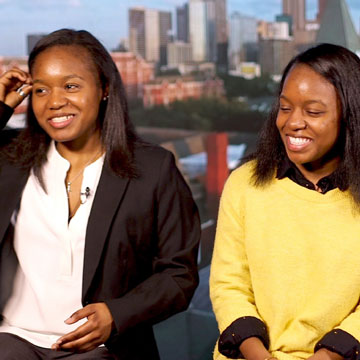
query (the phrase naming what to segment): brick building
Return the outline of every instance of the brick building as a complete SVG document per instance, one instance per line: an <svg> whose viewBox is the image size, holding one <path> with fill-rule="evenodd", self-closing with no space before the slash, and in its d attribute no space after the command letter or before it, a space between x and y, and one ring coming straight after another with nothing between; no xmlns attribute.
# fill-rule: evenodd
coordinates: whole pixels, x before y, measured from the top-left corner
<svg viewBox="0 0 360 360"><path fill-rule="evenodd" d="M190 77L169 77L165 78L159 78L143 86L143 102L145 107L150 107L156 105L167 105L175 101L180 101L192 98L198 99L202 97L223 97L225 93L223 81L218 78L198 79Z"/></svg>
<svg viewBox="0 0 360 360"><path fill-rule="evenodd" d="M121 75L126 91L127 95L129 99L134 98L138 98L142 96L143 92L143 85L154 79L154 64L146 62L145 60L138 56L130 52L112 52L111 55Z"/></svg>

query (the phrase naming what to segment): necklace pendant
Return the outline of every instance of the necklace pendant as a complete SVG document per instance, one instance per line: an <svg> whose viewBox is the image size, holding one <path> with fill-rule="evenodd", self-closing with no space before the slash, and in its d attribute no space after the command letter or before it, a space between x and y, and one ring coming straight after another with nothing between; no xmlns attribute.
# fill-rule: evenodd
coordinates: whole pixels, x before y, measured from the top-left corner
<svg viewBox="0 0 360 360"><path fill-rule="evenodd" d="M67 191L68 193L71 192L71 182L68 182L67 185Z"/></svg>

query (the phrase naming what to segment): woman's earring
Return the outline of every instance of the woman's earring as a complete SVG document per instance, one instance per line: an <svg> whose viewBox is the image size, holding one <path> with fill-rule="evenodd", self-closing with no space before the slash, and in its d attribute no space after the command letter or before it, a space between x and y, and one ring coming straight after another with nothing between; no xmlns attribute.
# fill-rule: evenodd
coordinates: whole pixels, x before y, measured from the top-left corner
<svg viewBox="0 0 360 360"><path fill-rule="evenodd" d="M105 101L107 101L109 97L107 94L106 96L104 96L102 100Z"/></svg>

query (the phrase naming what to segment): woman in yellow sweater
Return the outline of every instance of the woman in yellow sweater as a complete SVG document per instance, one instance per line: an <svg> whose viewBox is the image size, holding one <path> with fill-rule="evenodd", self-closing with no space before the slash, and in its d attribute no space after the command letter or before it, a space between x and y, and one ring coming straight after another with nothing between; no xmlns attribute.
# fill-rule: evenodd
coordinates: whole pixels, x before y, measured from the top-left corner
<svg viewBox="0 0 360 360"><path fill-rule="evenodd" d="M233 172L227 182L221 200L216 238L210 277L210 293L220 332L220 337L214 352L214 359L243 358L250 360L267 360L271 358L282 360L306 359L323 360L360 359L360 139L360 59L347 49L334 45L322 44L295 57L287 66L282 77L276 102L261 134L258 148L245 164Z"/></svg>

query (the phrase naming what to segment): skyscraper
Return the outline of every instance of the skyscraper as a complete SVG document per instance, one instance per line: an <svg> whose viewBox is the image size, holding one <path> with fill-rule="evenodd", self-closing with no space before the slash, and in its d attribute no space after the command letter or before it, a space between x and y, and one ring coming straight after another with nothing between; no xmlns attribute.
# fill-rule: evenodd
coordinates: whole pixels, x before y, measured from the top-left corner
<svg viewBox="0 0 360 360"><path fill-rule="evenodd" d="M306 21L306 16L305 18L306 10L306 1L304 0L283 0L283 14L284 14L292 16L293 24L293 29L294 31L299 30L303 30L305 29Z"/></svg>
<svg viewBox="0 0 360 360"><path fill-rule="evenodd" d="M227 54L227 33L226 10L226 0L189 0L189 29L190 41L192 45L194 60L197 61L207 61L218 62L221 58L223 62L227 63L226 52ZM225 55L225 61L223 58Z"/></svg>
<svg viewBox="0 0 360 360"><path fill-rule="evenodd" d="M130 51L140 56L145 59L146 58L145 49L145 8L139 7L129 9L129 41Z"/></svg>
<svg viewBox="0 0 360 360"><path fill-rule="evenodd" d="M160 11L159 14L159 26L160 48L160 65L166 65L167 63L167 44L172 40L172 36L171 32L172 28L172 19L171 14L170 12Z"/></svg>
<svg viewBox="0 0 360 360"><path fill-rule="evenodd" d="M257 19L253 17L243 15L235 11L230 17L229 48L229 60L231 68L234 69L242 62L251 61L256 61L254 50L257 46L258 39L257 30Z"/></svg>
<svg viewBox="0 0 360 360"><path fill-rule="evenodd" d="M162 12L157 10L149 9L143 7L129 8L129 35L130 51L142 57L148 61L150 61L162 64L166 64L166 49L172 25L170 12Z"/></svg>
<svg viewBox="0 0 360 360"><path fill-rule="evenodd" d="M208 36L207 17L207 8L205 0L189 0L189 30L190 42L192 46L193 60L199 62L206 61L208 60L207 47Z"/></svg>
<svg viewBox="0 0 360 360"><path fill-rule="evenodd" d="M27 50L28 56L38 41L42 39L42 38L46 36L46 34L28 34L27 37Z"/></svg>
<svg viewBox="0 0 360 360"><path fill-rule="evenodd" d="M227 58L228 50L228 35L227 14L226 10L227 6L227 0L215 0L215 8L216 42L216 60L219 70L225 72L227 71L228 61L228 56Z"/></svg>
<svg viewBox="0 0 360 360"><path fill-rule="evenodd" d="M147 61L156 62L156 63L160 61L160 37L159 16L159 12L155 10L151 9L145 9L145 58Z"/></svg>
<svg viewBox="0 0 360 360"><path fill-rule="evenodd" d="M185 43L189 42L189 7L187 3L182 6L176 8L177 31L177 40L180 41L185 42Z"/></svg>
<svg viewBox="0 0 360 360"><path fill-rule="evenodd" d="M327 0L318 0L318 12L317 17L318 21L321 21L322 16L324 12L327 2Z"/></svg>

